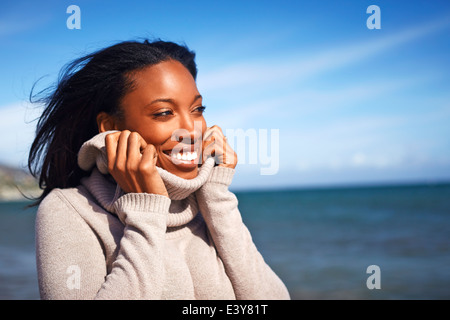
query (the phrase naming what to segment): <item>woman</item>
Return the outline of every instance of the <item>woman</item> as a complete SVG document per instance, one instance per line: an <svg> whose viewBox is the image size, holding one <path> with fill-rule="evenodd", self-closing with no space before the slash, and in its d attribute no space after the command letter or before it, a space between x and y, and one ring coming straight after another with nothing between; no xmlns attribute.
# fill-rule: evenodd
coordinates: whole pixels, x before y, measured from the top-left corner
<svg viewBox="0 0 450 320"><path fill-rule="evenodd" d="M42 299L288 299L289 295L284 285L259 254L241 218L236 197L228 189L238 160L218 126L207 127L203 114L205 108L195 82L197 72L194 53L174 42L152 41L119 43L73 62L62 75L56 89L44 100L46 107L38 123L37 134L30 151L29 170L38 177L42 190L36 222L36 240L39 287Z"/></svg>

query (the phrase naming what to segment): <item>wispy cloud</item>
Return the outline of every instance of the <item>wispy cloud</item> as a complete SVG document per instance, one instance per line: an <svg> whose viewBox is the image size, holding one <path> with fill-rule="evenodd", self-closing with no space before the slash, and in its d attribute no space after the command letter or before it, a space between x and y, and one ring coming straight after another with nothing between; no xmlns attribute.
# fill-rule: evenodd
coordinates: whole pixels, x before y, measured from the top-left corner
<svg viewBox="0 0 450 320"><path fill-rule="evenodd" d="M266 59L258 61L252 60L229 65L199 76L199 86L204 90L209 92L226 88L237 88L245 86L255 86L267 83L275 83L281 80L285 81L300 80L304 80L310 77L345 66L359 62L398 46L417 40L427 35L446 29L450 27L450 18L447 17L441 20L409 28L381 38L377 40L372 40L362 41L355 44L349 44L339 47L331 48L322 52L310 52L308 56L300 56L293 54L273 59Z"/></svg>
<svg viewBox="0 0 450 320"><path fill-rule="evenodd" d="M339 119L333 122L326 122L321 125L315 125L300 127L296 130L284 131L281 149L297 160L295 163L284 163L290 167L294 167L299 171L304 172L314 170L340 170L352 168L369 168L380 169L404 166L409 167L413 166L432 167L438 164L450 165L450 158L446 152L435 152L448 147L448 142L439 138L450 131L442 127L450 117L450 104L443 101L440 105L421 113L389 115L356 115ZM432 130L431 136L423 136L422 130L429 131ZM433 130L437 125L437 129Z"/></svg>
<svg viewBox="0 0 450 320"><path fill-rule="evenodd" d="M336 88L308 88L296 90L280 96L275 95L269 98L256 96L251 102L237 100L234 104L221 108L215 108L207 113L207 119L219 124L225 128L238 128L267 126L279 128L281 126L286 129L295 128L302 131L304 125L321 125L311 121L310 116L315 117L319 116L326 119L326 114L332 113L345 112L353 108L354 112L370 114L376 114L378 110L365 110L365 103L373 104L373 100L393 96L401 90L423 85L434 79L435 75L431 74L418 77L383 79L383 81L369 81L365 83L352 83Z"/></svg>

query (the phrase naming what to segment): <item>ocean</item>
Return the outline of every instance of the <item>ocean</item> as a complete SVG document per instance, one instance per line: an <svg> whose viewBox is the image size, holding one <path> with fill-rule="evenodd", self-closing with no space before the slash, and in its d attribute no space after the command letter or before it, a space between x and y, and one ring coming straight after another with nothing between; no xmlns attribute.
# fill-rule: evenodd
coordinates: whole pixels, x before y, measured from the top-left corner
<svg viewBox="0 0 450 320"><path fill-rule="evenodd" d="M414 185L332 188L244 192L236 192L243 220L251 232L254 241L266 261L285 283L293 299L450 299L450 184L423 185ZM27 202L0 202L0 299L39 299L35 261L34 236L34 223L36 208L23 209Z"/></svg>

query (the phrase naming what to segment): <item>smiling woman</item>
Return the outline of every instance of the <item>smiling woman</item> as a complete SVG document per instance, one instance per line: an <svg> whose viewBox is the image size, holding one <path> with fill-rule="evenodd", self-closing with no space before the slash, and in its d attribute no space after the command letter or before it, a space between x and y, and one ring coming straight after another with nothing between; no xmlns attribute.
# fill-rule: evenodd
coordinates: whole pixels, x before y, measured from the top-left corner
<svg viewBox="0 0 450 320"><path fill-rule="evenodd" d="M205 108L195 80L197 71L194 53L183 46L163 41L151 42L122 42L80 59L68 66L54 91L41 101L47 105L37 125L37 134L30 151L29 169L39 180L44 193L37 199L36 238L37 265L40 294L43 299L288 299L289 295L283 283L267 264L255 246L239 212L237 198L229 190L237 163L237 157L218 126L208 127L203 116Z"/></svg>

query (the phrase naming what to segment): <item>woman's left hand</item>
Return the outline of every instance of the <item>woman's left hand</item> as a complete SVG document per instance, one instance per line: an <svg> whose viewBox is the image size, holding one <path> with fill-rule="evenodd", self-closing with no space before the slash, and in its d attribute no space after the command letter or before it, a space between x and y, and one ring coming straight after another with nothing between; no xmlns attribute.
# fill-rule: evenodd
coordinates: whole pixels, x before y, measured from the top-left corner
<svg viewBox="0 0 450 320"><path fill-rule="evenodd" d="M229 145L226 138L223 133L219 126L214 125L214 126L207 128L203 137L202 155L202 159L206 159L210 156L212 156L216 159L216 163L220 166L234 169L238 163L237 155L233 149Z"/></svg>

